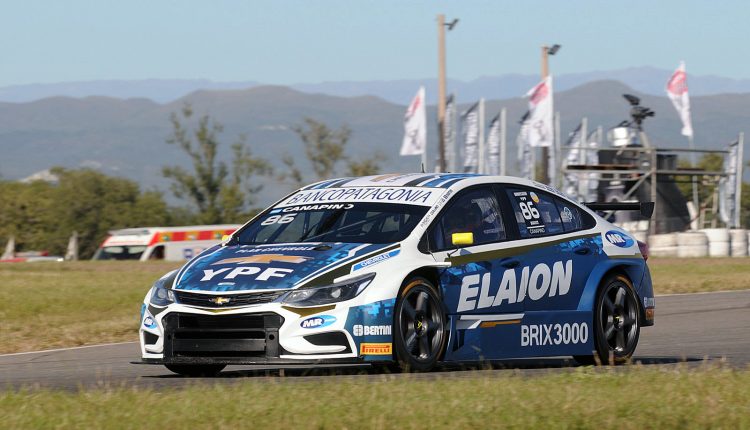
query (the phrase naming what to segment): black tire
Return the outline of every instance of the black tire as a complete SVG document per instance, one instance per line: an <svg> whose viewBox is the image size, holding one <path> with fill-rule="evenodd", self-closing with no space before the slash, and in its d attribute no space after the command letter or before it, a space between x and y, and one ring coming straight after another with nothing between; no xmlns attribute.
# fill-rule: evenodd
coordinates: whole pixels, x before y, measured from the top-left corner
<svg viewBox="0 0 750 430"><path fill-rule="evenodd" d="M611 275L604 280L597 293L594 311L594 339L596 350L596 356L574 356L575 360L582 364L622 364L628 362L634 353L639 339L640 329L640 312L639 303L631 282L628 278L622 275Z"/></svg>
<svg viewBox="0 0 750 430"><path fill-rule="evenodd" d="M447 338L447 320L441 300L436 288L426 278L416 277L408 281L399 296L394 312L394 321L393 336L396 359L400 368L406 371L426 372L432 370L441 358L444 351Z"/></svg>
<svg viewBox="0 0 750 430"><path fill-rule="evenodd" d="M170 364L164 366L169 370L179 375L193 377L212 377L218 375L227 365L196 365Z"/></svg>

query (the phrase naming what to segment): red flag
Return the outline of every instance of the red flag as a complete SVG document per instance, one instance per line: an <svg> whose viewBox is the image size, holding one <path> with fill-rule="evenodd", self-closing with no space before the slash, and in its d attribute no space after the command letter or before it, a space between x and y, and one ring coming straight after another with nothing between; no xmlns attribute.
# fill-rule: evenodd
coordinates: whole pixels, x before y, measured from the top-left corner
<svg viewBox="0 0 750 430"><path fill-rule="evenodd" d="M681 62L678 68L673 74L667 83L666 90L668 95L679 115L683 126L681 132L684 136L693 137L693 132L691 118L689 97L688 92L687 79L684 62Z"/></svg>

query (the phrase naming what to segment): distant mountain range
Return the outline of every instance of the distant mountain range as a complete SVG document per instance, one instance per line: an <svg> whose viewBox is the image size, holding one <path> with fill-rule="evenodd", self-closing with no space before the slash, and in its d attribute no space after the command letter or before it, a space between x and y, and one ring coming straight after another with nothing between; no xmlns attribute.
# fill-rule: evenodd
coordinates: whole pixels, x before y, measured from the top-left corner
<svg viewBox="0 0 750 430"><path fill-rule="evenodd" d="M246 135L254 153L272 161L278 170L284 167L279 161L283 154L299 154L302 146L290 127L310 117L335 127L346 123L353 131L349 152L356 157L367 157L378 151L388 157L384 171L414 171L418 169L419 157L399 157L398 152L403 132L404 106L371 96L345 97L309 93L278 86L257 86L241 90L199 90L171 102L161 104L142 98L121 99L101 96L80 98L55 97L24 103L0 103L0 175L6 179L20 179L55 165L70 167L85 166L136 180L144 186L168 189L160 171L163 165L178 164L186 165L190 162L178 149L164 142L170 133L169 115L189 102L197 113L208 113L226 126L221 138L227 144L223 157L228 157L228 146L241 134ZM687 147L686 140L680 134L679 118L666 97L643 94L617 81L595 81L556 93L555 106L560 111L563 138L586 116L592 129L598 125L610 128L628 117L629 105L620 97L624 93L632 93L642 98L642 104L656 111L656 117L647 121L645 125L653 144L666 147ZM723 148L741 131L750 129L750 94L723 94L692 97L696 146L703 148ZM510 171L515 172L515 137L518 132L518 121L526 109L526 100L520 97L492 99L487 102L487 119L492 118L502 106L508 109L508 148ZM436 143L435 108L428 106L429 160L434 160ZM258 203L266 203L285 190L267 187ZM310 169L301 158L301 166L311 180Z"/></svg>
<svg viewBox="0 0 750 430"><path fill-rule="evenodd" d="M264 85L256 81L218 82L201 79L151 79L147 80L110 80L21 85L0 87L0 102L27 102L58 96L80 98L92 96L101 96L125 99L134 98L145 98L160 103L169 103L198 90L215 90L246 89ZM422 79L369 81L347 81L293 84L288 87L299 91L344 97L375 96L396 104L406 104L414 94L419 85L426 85L428 102L434 103L437 92L436 78ZM665 83L673 71L648 67L638 67L609 71L600 71L560 75L555 77L555 90L564 91L591 82L603 80L616 80L639 92L654 95L663 95ZM502 99L521 96L538 82L538 76L529 74L508 74L494 77L483 77L470 81L448 80L448 92L454 92L460 102L469 102L483 97L487 99ZM688 75L690 91L692 96L750 92L750 79L735 79L706 75Z"/></svg>

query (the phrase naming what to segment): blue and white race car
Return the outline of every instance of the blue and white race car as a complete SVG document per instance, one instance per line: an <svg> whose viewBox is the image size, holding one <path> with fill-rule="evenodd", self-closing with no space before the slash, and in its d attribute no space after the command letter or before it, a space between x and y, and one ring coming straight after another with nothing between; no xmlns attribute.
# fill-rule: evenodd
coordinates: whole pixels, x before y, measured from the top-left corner
<svg viewBox="0 0 750 430"><path fill-rule="evenodd" d="M216 374L229 364L300 364L343 362L395 363L409 370L426 371L441 362L460 362L528 357L571 356L584 363L620 363L628 360L636 348L641 327L653 325L655 303L647 260L647 248L622 229L604 220L594 210L639 209L650 217L649 204L578 204L552 187L519 178L461 174L430 174L418 173L329 180L304 187L281 199L214 247L207 249L180 269L162 276L145 296L140 322L142 362L164 365L176 373L187 375Z"/></svg>

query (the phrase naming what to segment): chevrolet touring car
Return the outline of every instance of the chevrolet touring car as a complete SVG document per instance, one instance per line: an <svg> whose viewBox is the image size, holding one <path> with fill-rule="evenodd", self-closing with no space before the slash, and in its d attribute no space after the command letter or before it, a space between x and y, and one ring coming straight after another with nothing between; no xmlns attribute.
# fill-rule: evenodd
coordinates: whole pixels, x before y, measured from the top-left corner
<svg viewBox="0 0 750 430"><path fill-rule="evenodd" d="M583 363L623 363L633 355L642 327L653 325L655 305L646 246L596 212L638 208L645 217L654 209L646 203L578 204L550 186L519 178L465 174L432 174L416 173L329 180L306 186L282 198L221 241L155 282L142 304L139 333L143 363L160 364L181 375L207 375L219 373L226 365L346 363L393 365L414 371L428 371L441 362L465 362L530 357L571 356Z"/></svg>

